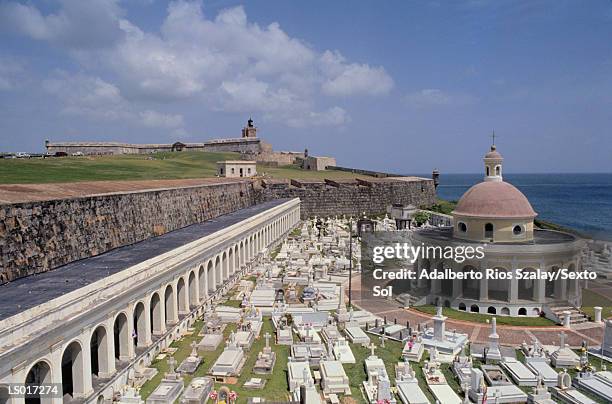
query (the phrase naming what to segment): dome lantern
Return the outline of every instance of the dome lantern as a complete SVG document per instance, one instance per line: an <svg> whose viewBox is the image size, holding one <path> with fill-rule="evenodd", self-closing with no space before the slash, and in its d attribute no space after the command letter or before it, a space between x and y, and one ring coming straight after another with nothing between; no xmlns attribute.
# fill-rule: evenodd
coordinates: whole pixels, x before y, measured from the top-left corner
<svg viewBox="0 0 612 404"><path fill-rule="evenodd" d="M489 152L484 156L485 174L484 181L494 181L499 182L503 181L502 172L502 168L503 158L500 153L496 149L495 143L491 147Z"/></svg>

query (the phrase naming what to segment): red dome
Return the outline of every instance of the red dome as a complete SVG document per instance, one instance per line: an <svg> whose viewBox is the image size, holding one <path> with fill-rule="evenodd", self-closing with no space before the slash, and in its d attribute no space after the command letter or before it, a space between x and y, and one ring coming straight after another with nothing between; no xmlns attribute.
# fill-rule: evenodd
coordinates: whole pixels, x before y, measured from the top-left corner
<svg viewBox="0 0 612 404"><path fill-rule="evenodd" d="M502 181L486 181L475 185L466 192L459 201L453 213L458 215L483 217L492 218L532 218L537 215L526 197L517 188L510 184Z"/></svg>

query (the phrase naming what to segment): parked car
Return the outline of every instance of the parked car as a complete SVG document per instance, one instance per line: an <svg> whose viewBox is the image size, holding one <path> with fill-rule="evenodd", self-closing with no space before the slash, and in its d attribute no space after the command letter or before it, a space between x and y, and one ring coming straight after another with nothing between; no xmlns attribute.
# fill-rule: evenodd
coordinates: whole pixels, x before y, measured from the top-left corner
<svg viewBox="0 0 612 404"><path fill-rule="evenodd" d="M81 152L76 152L71 154L73 155L71 156L83 156L85 155Z"/></svg>
<svg viewBox="0 0 612 404"><path fill-rule="evenodd" d="M17 158L29 158L31 157L30 154L23 152L17 152L16 155Z"/></svg>

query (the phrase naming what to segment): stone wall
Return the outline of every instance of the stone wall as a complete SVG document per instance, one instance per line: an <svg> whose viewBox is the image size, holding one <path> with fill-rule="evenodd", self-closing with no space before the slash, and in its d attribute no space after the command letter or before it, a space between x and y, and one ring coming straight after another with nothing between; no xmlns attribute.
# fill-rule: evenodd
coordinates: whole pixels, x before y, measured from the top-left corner
<svg viewBox="0 0 612 404"><path fill-rule="evenodd" d="M401 203L424 207L435 203L436 197L432 179L400 178L336 181L278 181L270 182L250 181L111 194L87 197L36 202L0 205L0 284L21 277L46 271L73 261L97 255L117 247L127 245L186 226L213 218L263 201L280 198L300 197L302 218L314 216L358 215L364 212L371 214L385 212L390 203Z"/></svg>
<svg viewBox="0 0 612 404"><path fill-rule="evenodd" d="M6 205L0 205L0 284L24 276L45 271L76 260L100 254L111 249L133 243L183 227L253 205L256 201L252 183L246 182L229 183L96 196L88 197Z"/></svg>
<svg viewBox="0 0 612 404"><path fill-rule="evenodd" d="M386 212L388 206L393 203L411 204L417 207L427 207L436 203L436 194L433 180L412 177L408 178L394 178L347 181L284 181L264 182L260 192L262 201L278 198L290 198L299 197L301 201L301 217L347 215L377 214Z"/></svg>

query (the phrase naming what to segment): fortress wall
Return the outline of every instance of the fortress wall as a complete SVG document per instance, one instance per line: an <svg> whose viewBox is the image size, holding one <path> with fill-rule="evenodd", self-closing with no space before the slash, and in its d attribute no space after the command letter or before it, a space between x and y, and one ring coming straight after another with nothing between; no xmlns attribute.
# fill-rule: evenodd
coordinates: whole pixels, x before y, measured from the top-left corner
<svg viewBox="0 0 612 404"><path fill-rule="evenodd" d="M21 277L50 270L73 261L97 255L112 249L140 241L271 199L300 197L302 218L321 216L376 214L384 212L391 203L412 204L419 207L435 204L436 195L432 179L373 179L366 181L325 182L313 181L304 183L284 181L269 183L262 187L260 183L249 181L119 193L68 199L0 205L0 284Z"/></svg>
<svg viewBox="0 0 612 404"><path fill-rule="evenodd" d="M73 261L97 255L114 248L127 245L246 207L253 205L256 201L252 182L241 182L112 194L88 197L4 205L0 205L0 284L21 277L49 270Z"/></svg>
<svg viewBox="0 0 612 404"><path fill-rule="evenodd" d="M388 179L381 180L373 179L362 183L352 182L347 183L329 182L307 182L299 183L279 182L267 184L261 191L261 199L266 200L278 198L290 198L299 197L301 201L301 218L306 218L316 216L355 215L368 214L378 214L386 212L388 206L393 203L411 204L417 207L427 207L436 203L436 194L433 180L423 179L408 180L396 179L398 180Z"/></svg>
<svg viewBox="0 0 612 404"><path fill-rule="evenodd" d="M232 152L254 154L258 154L260 151L260 143L259 139L255 140L253 139L249 139L245 141L238 139L234 141L213 142L208 142L204 144L203 151L208 152Z"/></svg>

